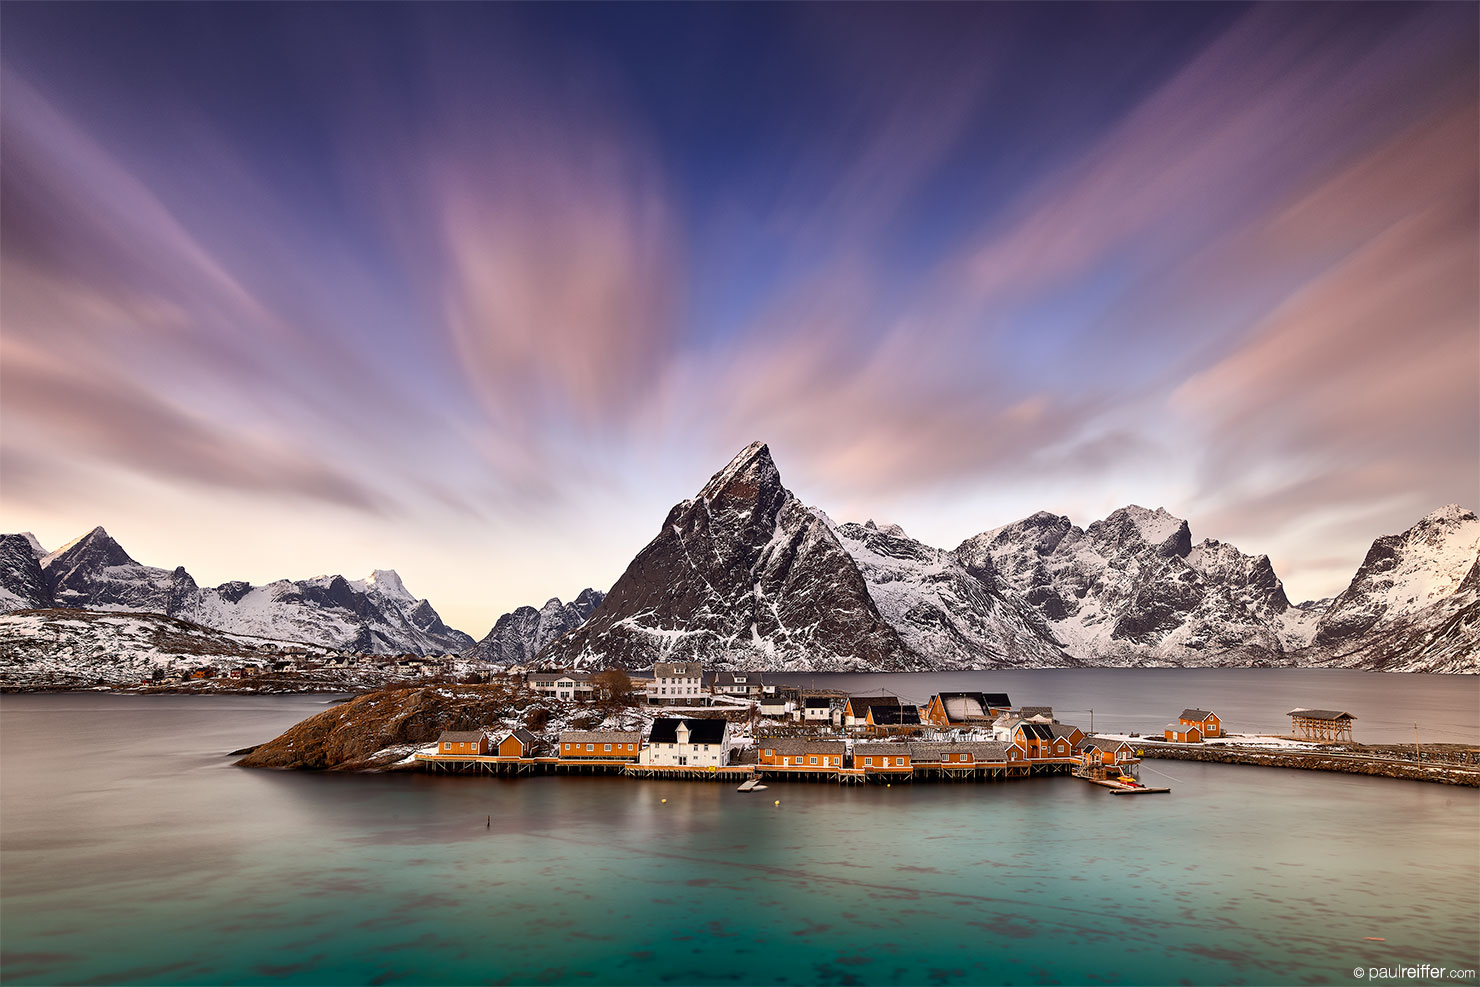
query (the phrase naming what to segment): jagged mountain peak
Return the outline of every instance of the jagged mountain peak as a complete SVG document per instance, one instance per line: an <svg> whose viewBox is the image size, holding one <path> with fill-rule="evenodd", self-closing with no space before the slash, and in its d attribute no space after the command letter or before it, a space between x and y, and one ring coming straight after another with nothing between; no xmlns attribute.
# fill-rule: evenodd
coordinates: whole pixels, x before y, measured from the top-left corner
<svg viewBox="0 0 1480 987"><path fill-rule="evenodd" d="M689 657L710 660L722 667L903 669L913 658L895 630L882 619L863 578L831 526L787 490L764 442L748 445L705 484L696 498L675 504L656 536L638 553L592 618L539 655L542 662L566 665L644 667L653 661Z"/></svg>
<svg viewBox="0 0 1480 987"><path fill-rule="evenodd" d="M397 571L393 569L374 569L369 576L356 584L367 591L376 592L387 597L413 603L418 602L417 598L407 590Z"/></svg>
<svg viewBox="0 0 1480 987"><path fill-rule="evenodd" d="M1414 527L1422 527L1426 525L1452 525L1477 520L1477 513L1456 503L1450 503L1433 511L1420 520Z"/></svg>
<svg viewBox="0 0 1480 987"><path fill-rule="evenodd" d="M1093 539L1108 542L1116 547L1131 547L1136 539L1167 554L1184 557L1191 551L1191 537L1188 523L1159 507L1153 510L1132 504L1112 512L1103 520L1090 525L1085 531Z"/></svg>
<svg viewBox="0 0 1480 987"><path fill-rule="evenodd" d="M779 487L781 483L780 473L772 458L767 444L760 441L753 441L737 453L725 467L714 474L697 495L699 500L717 500L728 494L749 497L751 491Z"/></svg>
<svg viewBox="0 0 1480 987"><path fill-rule="evenodd" d="M41 558L41 564L44 569L50 568L60 560L67 566L85 558L89 564L111 566L137 564L114 538L100 525Z"/></svg>
<svg viewBox="0 0 1480 987"><path fill-rule="evenodd" d="M25 540L29 546L33 556L38 562L48 554L47 550L43 547L39 540L33 533L29 532L22 532L19 536Z"/></svg>
<svg viewBox="0 0 1480 987"><path fill-rule="evenodd" d="M570 604L562 603L559 597L551 597L539 610L526 604L500 616L488 634L465 652L466 657L501 666L529 664L540 650L570 631L582 625L600 605L605 595L600 591L587 587Z"/></svg>

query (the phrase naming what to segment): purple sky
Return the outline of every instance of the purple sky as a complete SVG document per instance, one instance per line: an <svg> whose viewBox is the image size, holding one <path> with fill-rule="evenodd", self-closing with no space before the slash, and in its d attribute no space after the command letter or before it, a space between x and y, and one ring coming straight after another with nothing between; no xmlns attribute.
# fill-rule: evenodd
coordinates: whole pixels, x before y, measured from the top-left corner
<svg viewBox="0 0 1480 987"><path fill-rule="evenodd" d="M1189 518L1194 532L1270 554L1295 599L1338 593L1372 541L1449 501L1480 507L1480 255L1475 5L422 6L5 4L0 43L0 529L34 531L50 547L103 523L141 562L186 566L203 584L395 568L454 625L480 635L503 610L612 583L667 511L752 438L768 441L792 490L841 520L877 517L941 547L1044 508L1086 523L1132 501Z"/></svg>

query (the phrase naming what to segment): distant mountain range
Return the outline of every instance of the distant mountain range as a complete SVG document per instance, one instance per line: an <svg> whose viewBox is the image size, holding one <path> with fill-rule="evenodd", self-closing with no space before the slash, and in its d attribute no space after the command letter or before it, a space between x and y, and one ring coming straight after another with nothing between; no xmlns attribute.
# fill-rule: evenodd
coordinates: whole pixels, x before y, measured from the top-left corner
<svg viewBox="0 0 1480 987"><path fill-rule="evenodd" d="M948 551L915 541L896 525L838 523L787 491L766 445L753 442L705 484L696 497L678 503L608 593L587 589L568 604L557 599L504 614L480 642L444 624L429 602L412 597L393 570L376 570L362 581L333 576L255 586L240 581L201 589L184 569L156 569L136 563L101 527L49 554L28 534L0 535L0 611L61 607L163 614L225 632L376 653L458 653L483 663L642 668L657 661L695 657L716 668L889 671L1007 667L1292 665L1432 672L1480 672L1480 518L1453 504L1429 515L1401 534L1378 537L1346 590L1333 600L1294 604L1268 559L1209 538L1194 544L1188 524L1163 510L1126 506L1081 530L1066 517L1044 512L974 536Z"/></svg>
<svg viewBox="0 0 1480 987"><path fill-rule="evenodd" d="M753 442L710 480L695 498L678 503L584 626L544 648L539 661L561 665L643 667L655 661L694 656L720 667L811 670L921 670L986 667L1295 665L1475 673L1480 652L1480 518L1452 504L1427 516L1403 534L1378 538L1347 590L1333 601L1291 604L1267 556L1251 556L1211 538L1193 545L1188 523L1163 511L1127 506L1082 530L1063 516L1044 513L969 538L951 552L924 545L894 525L838 524L801 503L785 488L766 445Z"/></svg>
<svg viewBox="0 0 1480 987"><path fill-rule="evenodd" d="M284 579L259 587L238 580L202 589L182 566L169 570L138 564L101 526L59 549L45 554L32 535L0 535L0 610L74 608L92 611L157 613L234 634L382 654L459 652L473 645L471 636L446 626L428 601L411 596L394 570L375 570L368 578L352 581L337 575L294 581Z"/></svg>

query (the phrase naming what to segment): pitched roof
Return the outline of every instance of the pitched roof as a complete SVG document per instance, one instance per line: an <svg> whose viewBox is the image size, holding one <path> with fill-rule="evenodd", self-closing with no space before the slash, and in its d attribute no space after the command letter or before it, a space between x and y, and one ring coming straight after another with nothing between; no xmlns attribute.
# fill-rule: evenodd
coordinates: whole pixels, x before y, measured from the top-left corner
<svg viewBox="0 0 1480 987"><path fill-rule="evenodd" d="M1095 736L1085 738L1081 745L1084 749L1092 748L1107 752L1112 752L1122 747L1134 747L1129 742L1124 740L1111 739Z"/></svg>
<svg viewBox="0 0 1480 987"><path fill-rule="evenodd" d="M991 717L990 709L1010 707L1010 698L1004 693L962 692L940 692L935 695L939 700L948 722L958 722L973 719L987 719Z"/></svg>
<svg viewBox="0 0 1480 987"><path fill-rule="evenodd" d="M1055 738L1069 739L1075 731L1084 732L1074 725L1056 722L1048 725L1051 732Z"/></svg>
<svg viewBox="0 0 1480 987"><path fill-rule="evenodd" d="M715 683L719 685L758 685L763 684L763 677L760 673L720 671L716 673Z"/></svg>
<svg viewBox="0 0 1480 987"><path fill-rule="evenodd" d="M1358 718L1348 712L1319 709L1310 709L1296 708L1285 715L1292 716L1297 716L1310 719L1333 720L1350 719L1354 720Z"/></svg>
<svg viewBox="0 0 1480 987"><path fill-rule="evenodd" d="M1193 708L1183 709L1178 719L1188 720L1192 720L1200 722L1204 721L1209 717L1213 715L1211 711Z"/></svg>
<svg viewBox="0 0 1480 987"><path fill-rule="evenodd" d="M847 706L852 712L852 716L859 717L864 716L867 709L877 707L901 706L901 700L896 696L855 696L848 699Z"/></svg>
<svg viewBox="0 0 1480 987"><path fill-rule="evenodd" d="M653 671L654 677L702 677L702 663L697 661L689 661L685 662L659 662L654 664Z"/></svg>
<svg viewBox="0 0 1480 987"><path fill-rule="evenodd" d="M757 742L757 747L762 750L773 749L779 754L791 755L802 754L817 754L840 755L846 752L846 743L841 740L823 740L804 738L778 738Z"/></svg>
<svg viewBox="0 0 1480 987"><path fill-rule="evenodd" d="M1024 706L1019 710L1019 715L1024 718L1028 718L1034 716L1043 716L1051 718L1053 713L1052 707L1046 706Z"/></svg>
<svg viewBox="0 0 1480 987"><path fill-rule="evenodd" d="M475 743L481 740L485 735L484 730L474 731L443 731L438 739L437 743Z"/></svg>
<svg viewBox="0 0 1480 987"><path fill-rule="evenodd" d="M1046 740L1054 740L1054 735L1050 724L1034 723L1023 720L1019 720L1012 725L1012 730L1022 729L1025 736L1037 737Z"/></svg>
<svg viewBox="0 0 1480 987"><path fill-rule="evenodd" d="M509 735L519 740L525 748L531 748L539 744L540 738L527 729L520 727L511 731Z"/></svg>
<svg viewBox="0 0 1480 987"><path fill-rule="evenodd" d="M940 761L946 754L971 753L976 761L1006 761L1008 744L994 741L965 741L963 742L913 742L908 745L913 761Z"/></svg>
<svg viewBox="0 0 1480 987"><path fill-rule="evenodd" d="M870 718L875 725L919 725L921 721L918 706L899 706L895 707L881 706L879 707L870 707L866 715Z"/></svg>
<svg viewBox="0 0 1480 987"><path fill-rule="evenodd" d="M722 718L664 718L655 719L649 734L649 743L678 743L677 734L679 724L687 724L690 744L710 744L723 743L728 727L728 721Z"/></svg>
<svg viewBox="0 0 1480 987"><path fill-rule="evenodd" d="M855 764L858 757L866 755L906 755L910 753L910 745L906 743L894 742L856 743L854 748Z"/></svg>
<svg viewBox="0 0 1480 987"><path fill-rule="evenodd" d="M560 743L610 743L615 742L626 743L641 742L641 731L598 730L594 731L570 731L561 731L560 738Z"/></svg>
<svg viewBox="0 0 1480 987"><path fill-rule="evenodd" d="M832 701L830 697L824 696L808 696L803 701L804 708L830 708Z"/></svg>

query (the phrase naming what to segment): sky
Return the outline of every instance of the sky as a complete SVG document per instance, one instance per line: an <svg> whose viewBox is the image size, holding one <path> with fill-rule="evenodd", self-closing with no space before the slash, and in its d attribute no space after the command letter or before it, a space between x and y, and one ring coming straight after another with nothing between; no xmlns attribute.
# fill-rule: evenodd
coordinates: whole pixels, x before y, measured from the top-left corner
<svg viewBox="0 0 1480 987"><path fill-rule="evenodd" d="M8 4L0 6L0 531L32 531L50 548L101 524L141 563L188 569L202 585L393 568L451 624L480 637L503 611L612 584L667 514L752 439L767 441L789 488L836 519L891 521L940 548L1044 509L1087 524L1130 502L1187 517L1193 533L1269 555L1293 600L1340 592L1377 535L1401 531L1444 503L1480 508L1480 58L1475 4L747 4Z"/></svg>

